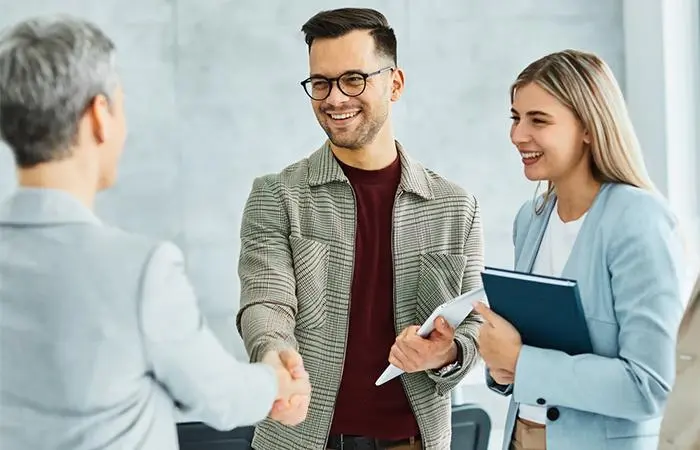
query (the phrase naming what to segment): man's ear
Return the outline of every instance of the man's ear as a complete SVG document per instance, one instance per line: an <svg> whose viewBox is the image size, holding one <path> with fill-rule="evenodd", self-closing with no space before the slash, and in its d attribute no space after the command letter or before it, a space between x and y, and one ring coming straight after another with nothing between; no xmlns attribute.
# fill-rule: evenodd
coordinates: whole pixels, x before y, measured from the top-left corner
<svg viewBox="0 0 700 450"><path fill-rule="evenodd" d="M396 68L392 73L392 84L391 101L394 102L398 101L402 94L405 86L405 74L401 68Z"/></svg>

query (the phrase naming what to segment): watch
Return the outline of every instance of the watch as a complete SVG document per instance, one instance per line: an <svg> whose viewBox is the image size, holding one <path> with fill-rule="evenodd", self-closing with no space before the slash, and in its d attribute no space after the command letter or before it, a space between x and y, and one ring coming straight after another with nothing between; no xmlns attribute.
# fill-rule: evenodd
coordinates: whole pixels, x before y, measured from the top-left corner
<svg viewBox="0 0 700 450"><path fill-rule="evenodd" d="M455 361L444 366L434 371L438 376L442 377L446 377L451 375L459 371L462 367L462 350L461 346L457 342L457 357Z"/></svg>
<svg viewBox="0 0 700 450"><path fill-rule="evenodd" d="M435 371L438 376L442 377L446 377L455 373L461 369L461 364L459 360L457 360Z"/></svg>

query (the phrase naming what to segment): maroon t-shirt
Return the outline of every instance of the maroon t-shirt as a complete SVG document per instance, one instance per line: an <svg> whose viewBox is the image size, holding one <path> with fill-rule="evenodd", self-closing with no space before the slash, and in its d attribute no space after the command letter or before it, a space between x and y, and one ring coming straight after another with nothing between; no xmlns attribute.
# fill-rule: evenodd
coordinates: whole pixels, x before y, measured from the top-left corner
<svg viewBox="0 0 700 450"><path fill-rule="evenodd" d="M402 384L398 377L380 386L375 386L375 381L386 368L390 350L396 339L394 324L394 285L392 241L393 205L402 170L399 157L390 166L379 170L368 171L351 167L338 161L349 180L355 192L357 211L355 258L350 304L347 348L344 369L336 404L331 434L361 435L384 439L401 439L418 435L418 426Z"/></svg>

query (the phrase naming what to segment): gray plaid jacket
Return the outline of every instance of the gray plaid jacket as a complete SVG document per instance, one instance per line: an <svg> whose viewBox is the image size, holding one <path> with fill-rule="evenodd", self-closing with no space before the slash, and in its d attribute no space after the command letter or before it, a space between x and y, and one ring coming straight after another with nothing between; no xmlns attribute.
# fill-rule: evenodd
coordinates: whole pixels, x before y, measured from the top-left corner
<svg viewBox="0 0 700 450"><path fill-rule="evenodd" d="M258 361L266 351L291 346L299 350L313 386L308 418L298 426L288 428L268 419L257 426L253 446L258 450L324 449L332 420L335 400L343 369L354 258L355 202L352 187L326 143L321 149L277 174L260 177L255 180L243 213L239 270L241 286L241 307L237 316L237 326L252 361ZM475 197L410 159L397 142L402 170L394 208L393 238L395 301L395 330L397 334L408 326L422 323L436 306L464 292L481 286L480 272L483 268L483 237L478 204ZM456 339L465 361L460 372L442 378L430 371L401 375L402 382L417 419L425 449L449 449L451 437L451 405L449 393L475 364L478 358L475 341L481 318L472 313L457 329Z"/></svg>

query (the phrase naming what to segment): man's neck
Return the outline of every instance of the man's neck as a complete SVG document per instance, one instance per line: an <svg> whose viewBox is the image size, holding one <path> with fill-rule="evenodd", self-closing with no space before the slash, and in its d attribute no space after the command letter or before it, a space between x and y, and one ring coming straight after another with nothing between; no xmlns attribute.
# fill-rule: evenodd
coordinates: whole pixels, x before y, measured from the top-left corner
<svg viewBox="0 0 700 450"><path fill-rule="evenodd" d="M77 167L69 161L62 161L42 164L28 169L17 169L18 184L22 187L51 189L60 190L68 193L75 197L88 208L92 210L94 206L96 191L95 187L85 180L84 174L80 173Z"/></svg>
<svg viewBox="0 0 700 450"><path fill-rule="evenodd" d="M557 211L562 221L567 222L575 220L579 218L588 211L596 197L600 189L601 183L593 178L589 172L578 176L572 176L555 183L555 190L557 197Z"/></svg>
<svg viewBox="0 0 700 450"><path fill-rule="evenodd" d="M361 148L355 149L348 149L335 146L331 142L331 149L336 157L345 164L349 166L365 170L379 170L388 166L396 160L397 154L397 150L395 141L392 135L389 134L384 137L378 135L376 139L371 143Z"/></svg>

